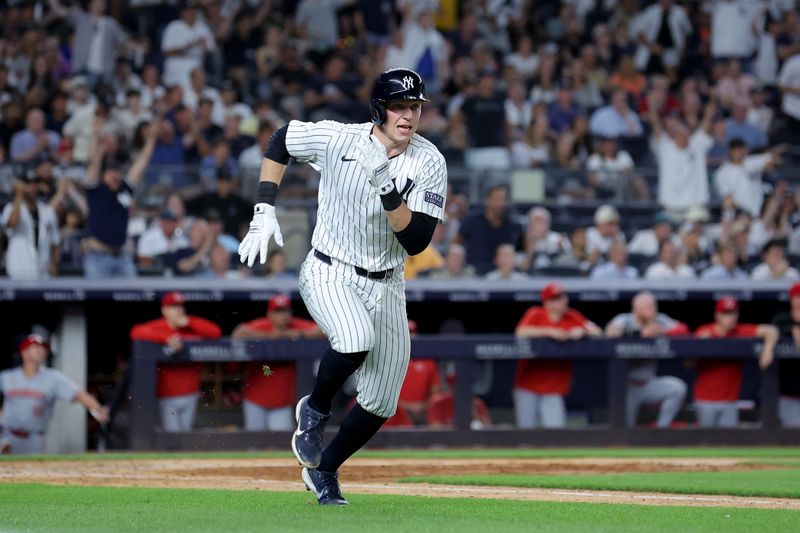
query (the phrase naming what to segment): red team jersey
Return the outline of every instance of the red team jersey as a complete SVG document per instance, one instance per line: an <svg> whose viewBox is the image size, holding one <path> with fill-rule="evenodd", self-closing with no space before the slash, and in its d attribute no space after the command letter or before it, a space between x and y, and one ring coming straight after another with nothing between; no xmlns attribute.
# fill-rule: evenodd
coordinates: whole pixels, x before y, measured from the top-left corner
<svg viewBox="0 0 800 533"><path fill-rule="evenodd" d="M177 330L172 329L164 318L154 320L134 326L131 332L131 339L147 341L163 344L167 344L168 339L177 333L182 339L189 340L218 339L221 335L221 328L214 323L208 320L190 315L187 327ZM166 363L158 366L157 394L158 398L181 396L199 392L200 388L200 365L193 363Z"/></svg>
<svg viewBox="0 0 800 533"><path fill-rule="evenodd" d="M549 394L566 396L569 392L571 385L572 360L550 360L520 360L517 369L514 387L530 391L537 394ZM570 308L560 320L555 323L551 321L547 312L543 307L531 307L520 321L517 327L524 326L548 327L566 330L585 327L591 322L579 312Z"/></svg>
<svg viewBox="0 0 800 533"><path fill-rule="evenodd" d="M247 363L245 370L245 379L243 389L243 398L264 408L277 408L293 405L296 399L296 364L291 362L261 363ZM273 331L273 325L268 318L264 317L245 323L247 327L267 334ZM316 329L316 324L312 321L296 318L292 318L288 326L288 330L295 330L304 331ZM266 363L272 372L270 376L265 376L263 367Z"/></svg>
<svg viewBox="0 0 800 533"><path fill-rule="evenodd" d="M416 359L409 362L407 372L401 390L399 398L400 402L420 402L427 401L430 397L432 388L440 385L440 378L437 365L434 360L426 359Z"/></svg>
<svg viewBox="0 0 800 533"><path fill-rule="evenodd" d="M733 402L739 400L740 388L743 378L743 360L735 359L698 359L697 364L697 377L694 388L694 397L696 401L721 402ZM757 337L757 324L739 324L726 335L720 335L714 328L714 324L707 324L697 329L696 335L708 334L711 338L728 338Z"/></svg>

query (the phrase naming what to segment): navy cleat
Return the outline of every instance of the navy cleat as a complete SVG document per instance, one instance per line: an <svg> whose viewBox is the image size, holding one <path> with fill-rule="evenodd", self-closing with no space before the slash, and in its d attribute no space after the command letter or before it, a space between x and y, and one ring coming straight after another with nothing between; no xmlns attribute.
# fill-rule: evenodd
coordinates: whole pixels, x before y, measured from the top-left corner
<svg viewBox="0 0 800 533"><path fill-rule="evenodd" d="M308 490L314 492L320 505L348 505L349 503L342 495L338 480L338 472L330 473L324 472L314 469L303 468L301 476Z"/></svg>
<svg viewBox="0 0 800 533"><path fill-rule="evenodd" d="M322 450L322 442L326 423L330 419L330 414L323 414L310 407L307 403L309 396L305 396L297 403L295 416L298 426L292 438L292 449L300 464L305 467L311 469L316 469L320 465Z"/></svg>

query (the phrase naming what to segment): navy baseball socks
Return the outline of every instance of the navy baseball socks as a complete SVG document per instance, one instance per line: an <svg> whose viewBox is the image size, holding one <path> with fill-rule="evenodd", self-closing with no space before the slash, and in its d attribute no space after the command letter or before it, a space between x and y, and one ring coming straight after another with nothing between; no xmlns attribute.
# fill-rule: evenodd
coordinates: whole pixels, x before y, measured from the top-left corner
<svg viewBox="0 0 800 533"><path fill-rule="evenodd" d="M348 501L342 496L338 480L338 469L348 458L367 443L377 432L386 420L364 410L360 405L356 404L346 416L333 440L324 451L318 469L303 468L301 476L308 490L314 491L320 505L348 505Z"/></svg>
<svg viewBox="0 0 800 533"><path fill-rule="evenodd" d="M367 355L367 351L344 354L335 351L331 348L323 355L317 375L315 387L311 395L303 398L298 402L295 413L298 426L292 438L292 449L300 464L310 469L317 468L321 460L322 448L325 426L330 417L331 404L334 396L348 378L364 361Z"/></svg>

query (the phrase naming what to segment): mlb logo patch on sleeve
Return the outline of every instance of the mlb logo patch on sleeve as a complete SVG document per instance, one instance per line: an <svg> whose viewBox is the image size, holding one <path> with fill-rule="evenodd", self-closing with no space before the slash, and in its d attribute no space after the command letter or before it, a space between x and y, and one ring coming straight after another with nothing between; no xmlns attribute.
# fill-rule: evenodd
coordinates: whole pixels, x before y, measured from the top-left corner
<svg viewBox="0 0 800 533"><path fill-rule="evenodd" d="M424 201L435 205L440 208L444 207L443 206L443 198L442 196L430 191L426 191L424 197Z"/></svg>

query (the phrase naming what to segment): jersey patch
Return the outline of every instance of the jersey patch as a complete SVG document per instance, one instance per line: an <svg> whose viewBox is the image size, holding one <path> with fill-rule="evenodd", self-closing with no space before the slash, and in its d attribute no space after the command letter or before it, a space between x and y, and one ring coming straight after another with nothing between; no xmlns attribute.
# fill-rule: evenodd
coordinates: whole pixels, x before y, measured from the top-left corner
<svg viewBox="0 0 800 533"><path fill-rule="evenodd" d="M431 191L426 191L424 195L424 201L428 203L435 205L440 208L444 207L443 206L443 198L442 196Z"/></svg>

